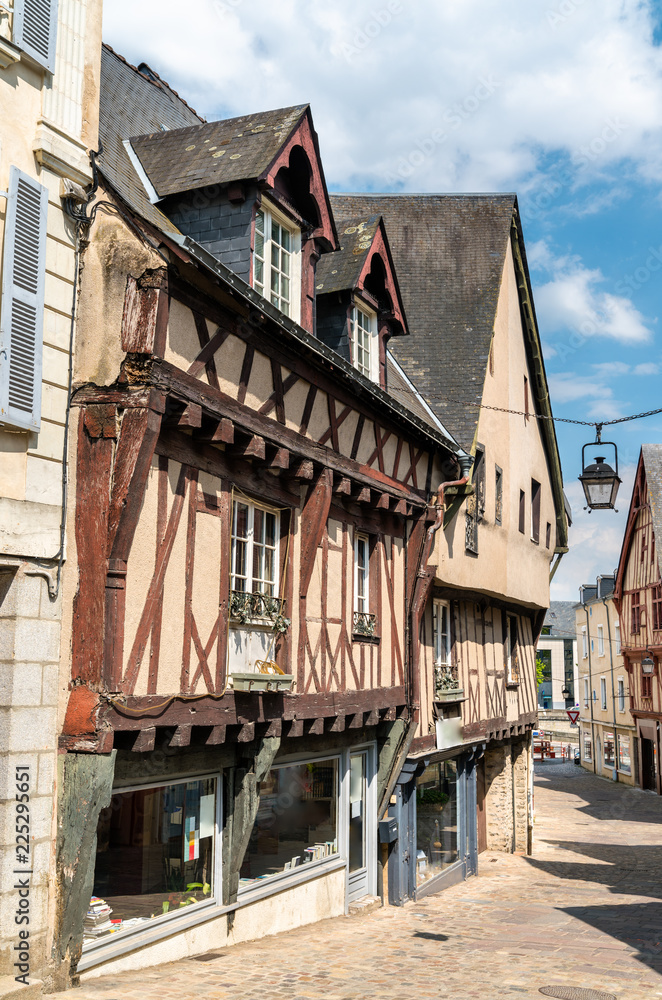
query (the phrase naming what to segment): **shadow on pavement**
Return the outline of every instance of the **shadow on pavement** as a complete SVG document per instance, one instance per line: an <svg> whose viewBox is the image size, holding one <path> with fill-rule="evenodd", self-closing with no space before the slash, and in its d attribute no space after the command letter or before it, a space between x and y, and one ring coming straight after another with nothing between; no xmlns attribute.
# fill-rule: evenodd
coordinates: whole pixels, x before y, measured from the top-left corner
<svg viewBox="0 0 662 1000"><path fill-rule="evenodd" d="M429 932L415 931L412 936L418 938L429 940L442 941L449 941L449 936L447 935Z"/></svg>
<svg viewBox="0 0 662 1000"><path fill-rule="evenodd" d="M662 797L637 788L613 782L578 767L571 770L567 765L562 772L554 772L553 766L541 770L536 762L535 778L537 782L543 783L546 790L574 795L585 800L586 805L579 807L578 812L597 820L626 820L630 823L662 823Z"/></svg>
<svg viewBox="0 0 662 1000"><path fill-rule="evenodd" d="M622 894L637 895L662 899L662 847L647 845L629 845L546 840L546 843L602 863L592 864L574 860L562 861L553 861L532 857L526 859L529 864L538 870L562 879L597 883L608 887L610 892Z"/></svg>
<svg viewBox="0 0 662 1000"><path fill-rule="evenodd" d="M575 907L560 907L559 910L584 922L636 950L635 958L662 976L662 903L647 903L626 905Z"/></svg>

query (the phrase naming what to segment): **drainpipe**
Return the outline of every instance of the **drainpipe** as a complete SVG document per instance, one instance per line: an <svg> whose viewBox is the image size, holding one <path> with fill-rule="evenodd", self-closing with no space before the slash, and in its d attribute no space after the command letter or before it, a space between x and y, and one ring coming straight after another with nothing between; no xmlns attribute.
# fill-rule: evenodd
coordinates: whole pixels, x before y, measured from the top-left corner
<svg viewBox="0 0 662 1000"><path fill-rule="evenodd" d="M593 697L591 661L591 642L588 609L585 604L587 644L589 666L589 694L590 708L591 736L593 748L593 770L596 774L596 747L594 733L593 702Z"/></svg>
<svg viewBox="0 0 662 1000"><path fill-rule="evenodd" d="M618 781L617 760L616 755L617 751L616 720L615 698L613 654L612 647L609 609L606 602L607 598L601 598L602 602L605 608L607 617L608 635L610 658L610 665L612 693L614 752L614 764L612 776L614 781Z"/></svg>

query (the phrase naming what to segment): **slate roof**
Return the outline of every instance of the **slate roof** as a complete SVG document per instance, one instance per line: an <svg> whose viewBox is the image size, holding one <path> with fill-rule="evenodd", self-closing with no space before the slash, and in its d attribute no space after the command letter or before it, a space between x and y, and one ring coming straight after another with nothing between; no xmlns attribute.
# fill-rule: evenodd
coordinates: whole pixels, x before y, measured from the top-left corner
<svg viewBox="0 0 662 1000"><path fill-rule="evenodd" d="M131 65L108 46L103 45L101 59L100 119L99 131L104 152L97 159L99 170L128 205L144 218L166 233L175 234L179 231L149 200L143 184L130 160L122 141L133 135L164 129L177 129L194 124L200 125L203 120L155 73L147 67L142 71Z"/></svg>
<svg viewBox="0 0 662 1000"><path fill-rule="evenodd" d="M662 551L662 444L643 444L641 450L646 476L646 480L654 534L656 541L656 551L659 562Z"/></svg>
<svg viewBox="0 0 662 1000"><path fill-rule="evenodd" d="M147 135L132 132L132 145L160 198L206 186L259 178L268 168L281 148L307 111L307 104L192 126L167 132L157 131Z"/></svg>
<svg viewBox="0 0 662 1000"><path fill-rule="evenodd" d="M450 437L449 433L420 394L417 388L395 359L389 348L386 352L387 368L387 383L388 391L398 403L405 406L414 413L422 420L429 424L434 428L441 431L444 435Z"/></svg>
<svg viewBox="0 0 662 1000"><path fill-rule="evenodd" d="M473 406L481 400L500 287L516 202L515 194L456 195L452 194L411 195L405 194L331 194L331 205L338 218L369 217L376 213L382 214L401 288L411 336L393 344L393 352L448 430L466 450L472 446L479 410Z"/></svg>
<svg viewBox="0 0 662 1000"><path fill-rule="evenodd" d="M365 261L380 223L380 214L367 217L361 216L350 219L337 220L340 249L332 253L322 256L316 267L316 288L319 293L323 294L355 288Z"/></svg>
<svg viewBox="0 0 662 1000"><path fill-rule="evenodd" d="M545 617L544 626L550 626L550 634L540 638L558 638L568 639L576 637L576 617L575 610L578 605L576 601L552 601Z"/></svg>

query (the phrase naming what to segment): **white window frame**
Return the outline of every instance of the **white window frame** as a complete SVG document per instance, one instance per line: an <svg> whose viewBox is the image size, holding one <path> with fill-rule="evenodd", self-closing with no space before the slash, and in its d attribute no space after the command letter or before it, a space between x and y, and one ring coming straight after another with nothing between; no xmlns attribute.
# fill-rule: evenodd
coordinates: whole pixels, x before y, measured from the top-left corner
<svg viewBox="0 0 662 1000"><path fill-rule="evenodd" d="M252 286L265 298L296 322L300 323L301 313L301 230L264 197L255 212L252 264ZM271 283L272 257L272 230L274 223L290 233L291 247L289 254L290 267L289 282L289 304L287 309L283 309L280 301L276 303L272 302ZM264 235L263 258L258 257L258 217L261 212L264 218ZM263 283L258 282L256 278L256 263L261 260L263 264Z"/></svg>
<svg viewBox="0 0 662 1000"><path fill-rule="evenodd" d="M597 626L598 651L598 655L602 657L605 656L604 633L604 628L602 624Z"/></svg>
<svg viewBox="0 0 662 1000"><path fill-rule="evenodd" d="M379 341L377 327L377 316L374 310L366 304L359 298L355 296L351 307L349 323L349 335L350 359L354 368L372 381L379 382ZM360 313L369 321L368 336L368 365L359 362L357 340L358 318ZM366 333L366 327L362 325L360 329Z"/></svg>
<svg viewBox="0 0 662 1000"><path fill-rule="evenodd" d="M252 587L243 592L250 593L262 593L275 598L279 597L280 511L262 503L242 497L234 496L233 503L231 529L231 574L230 587L231 591L241 591L236 585L237 580L245 578L237 576L237 541L246 542L246 586L253 583L253 558L255 541L254 536L254 527L255 511L260 510L275 517L274 573L273 581L268 581L274 592L270 596L266 590L253 590ZM238 504L248 507L248 533L246 538L238 539L236 531Z"/></svg>
<svg viewBox="0 0 662 1000"><path fill-rule="evenodd" d="M370 537L366 533L357 531L354 535L354 612L357 614L370 614L370 574L369 570L370 552ZM364 593L359 596L359 582L360 578L359 557L359 548L360 544L365 544L365 551L366 557L364 573Z"/></svg>
<svg viewBox="0 0 662 1000"><path fill-rule="evenodd" d="M615 623L615 651L616 655L621 655L621 642L620 623Z"/></svg>
<svg viewBox="0 0 662 1000"><path fill-rule="evenodd" d="M433 599L433 627L434 661L435 666L450 666L452 646L451 633L450 602L438 599ZM444 632L443 624L444 614L446 618L446 628Z"/></svg>
<svg viewBox="0 0 662 1000"><path fill-rule="evenodd" d="M585 707L589 708L590 698L589 682L588 678L584 678L584 697Z"/></svg>
<svg viewBox="0 0 662 1000"><path fill-rule="evenodd" d="M588 658L588 653L587 632L586 627L582 627L582 654L583 658Z"/></svg>
<svg viewBox="0 0 662 1000"><path fill-rule="evenodd" d="M606 678L602 677L600 679L601 703L601 708L604 712L607 708L607 695Z"/></svg>
<svg viewBox="0 0 662 1000"><path fill-rule="evenodd" d="M619 713L625 713L625 696L624 677L617 677L617 684Z"/></svg>
<svg viewBox="0 0 662 1000"><path fill-rule="evenodd" d="M192 907L186 907L164 914L150 922L127 930L109 935L85 947L77 967L80 972L117 956L135 951L148 944L170 936L180 928L182 933L190 926L212 918L225 911L222 905L222 877L223 785L221 770L199 774L193 774L178 779L165 775L158 779L143 783L117 787L113 787L113 796L135 791L140 791L172 785L204 780L212 778L216 780L216 807L214 849L214 893L209 900L204 900Z"/></svg>

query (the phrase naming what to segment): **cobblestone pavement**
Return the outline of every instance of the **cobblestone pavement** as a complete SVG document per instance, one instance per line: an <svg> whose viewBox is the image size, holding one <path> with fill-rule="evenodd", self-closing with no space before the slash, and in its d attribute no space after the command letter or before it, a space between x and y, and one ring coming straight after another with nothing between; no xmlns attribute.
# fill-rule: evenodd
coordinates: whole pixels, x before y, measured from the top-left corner
<svg viewBox="0 0 662 1000"><path fill-rule="evenodd" d="M147 970L90 981L64 995L69 1000L154 1000L195 997L229 1000L367 1000L411 997L496 1000L503 997L540 998L539 987L558 984L603 990L622 1000L648 1000L662 996L662 798L590 775L575 765L547 762L536 765L535 805L536 816L534 857L530 858L493 853L481 854L478 877L402 908L386 907L363 916L331 920L261 941L224 949L211 958L185 960Z"/></svg>

